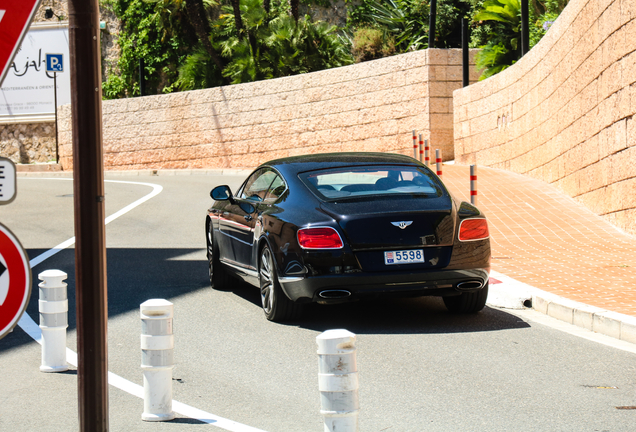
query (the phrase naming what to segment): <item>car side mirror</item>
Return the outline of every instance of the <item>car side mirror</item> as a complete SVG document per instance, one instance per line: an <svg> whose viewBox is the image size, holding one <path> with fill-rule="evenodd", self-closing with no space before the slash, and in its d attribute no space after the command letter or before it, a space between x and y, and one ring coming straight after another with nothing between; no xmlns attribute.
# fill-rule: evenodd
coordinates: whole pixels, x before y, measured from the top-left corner
<svg viewBox="0 0 636 432"><path fill-rule="evenodd" d="M223 186L218 186L213 189L210 193L211 198L217 201L222 201L229 200L233 202L231 189L226 185L221 185Z"/></svg>

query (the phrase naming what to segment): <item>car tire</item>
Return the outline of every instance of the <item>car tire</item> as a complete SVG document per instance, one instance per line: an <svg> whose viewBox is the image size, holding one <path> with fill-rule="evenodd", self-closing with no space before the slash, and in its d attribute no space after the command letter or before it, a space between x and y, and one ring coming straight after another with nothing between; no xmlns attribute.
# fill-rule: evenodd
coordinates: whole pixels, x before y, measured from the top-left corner
<svg viewBox="0 0 636 432"><path fill-rule="evenodd" d="M487 283L482 289L472 292L465 292L457 296L447 296L443 297L444 304L449 311L455 313L475 313L481 311L485 306L488 294L489 285Z"/></svg>
<svg viewBox="0 0 636 432"><path fill-rule="evenodd" d="M259 264L259 272L261 299L263 310L267 319L274 322L282 322L299 318L302 311L302 305L290 300L283 291L278 280L273 254L267 245L262 248L260 253Z"/></svg>
<svg viewBox="0 0 636 432"><path fill-rule="evenodd" d="M212 225L208 223L206 231L207 254L209 269L209 279L211 287L217 290L225 290L229 289L230 276L225 268L219 260L218 247L214 242L212 229Z"/></svg>

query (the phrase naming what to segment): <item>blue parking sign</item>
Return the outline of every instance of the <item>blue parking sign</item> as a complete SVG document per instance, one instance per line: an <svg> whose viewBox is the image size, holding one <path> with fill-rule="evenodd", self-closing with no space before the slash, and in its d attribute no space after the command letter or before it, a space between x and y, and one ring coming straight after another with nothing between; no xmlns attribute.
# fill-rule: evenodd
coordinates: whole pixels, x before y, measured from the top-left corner
<svg viewBox="0 0 636 432"><path fill-rule="evenodd" d="M63 54L50 54L46 53L46 72L63 72Z"/></svg>

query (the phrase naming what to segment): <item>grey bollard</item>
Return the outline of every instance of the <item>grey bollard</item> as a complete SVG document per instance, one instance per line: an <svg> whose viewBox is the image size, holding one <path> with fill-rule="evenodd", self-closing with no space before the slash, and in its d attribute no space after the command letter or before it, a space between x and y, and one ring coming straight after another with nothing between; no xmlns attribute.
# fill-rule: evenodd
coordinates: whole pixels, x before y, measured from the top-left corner
<svg viewBox="0 0 636 432"><path fill-rule="evenodd" d="M173 350L174 346L173 325L173 304L167 300L159 299L151 299L141 304L140 309L142 328L141 342L143 379L144 385L144 409L141 420L148 421L169 421L175 419L175 414L172 409L172 370L174 366Z"/></svg>
<svg viewBox="0 0 636 432"><path fill-rule="evenodd" d="M358 379L356 359L356 349L355 345L356 335L344 329L328 330L317 337L319 364L319 388L321 396L321 413L324 418L324 432L358 432L358 414L359 410L358 389Z"/></svg>
<svg viewBox="0 0 636 432"><path fill-rule="evenodd" d="M39 274L38 278L42 281L39 285L39 300L40 326L42 333L42 359L40 371L48 373L68 371L68 366L66 356L66 330L68 326L68 311L67 284L63 281L68 277L65 272L58 270L48 270Z"/></svg>

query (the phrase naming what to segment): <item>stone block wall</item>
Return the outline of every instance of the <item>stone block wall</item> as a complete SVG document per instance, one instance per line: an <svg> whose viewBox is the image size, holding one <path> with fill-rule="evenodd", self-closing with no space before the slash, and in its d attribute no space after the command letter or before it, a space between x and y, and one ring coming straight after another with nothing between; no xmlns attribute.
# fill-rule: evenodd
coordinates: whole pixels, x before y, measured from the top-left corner
<svg viewBox="0 0 636 432"><path fill-rule="evenodd" d="M27 164L30 163L41 163L56 162L55 123L38 123L36 124L26 124L4 125L0 124L0 156L11 159L15 163Z"/></svg>
<svg viewBox="0 0 636 432"><path fill-rule="evenodd" d="M454 93L454 127L456 160L461 163L491 166L529 175L555 185L595 212L626 231L636 234L636 77L636 0L570 0L568 5L543 39L521 60L500 74Z"/></svg>
<svg viewBox="0 0 636 432"><path fill-rule="evenodd" d="M103 102L103 136L105 169L217 168L252 167L271 159L301 154L352 151L376 151L412 154L412 130L416 129L432 142L432 147L441 149L445 160L453 159L453 133L452 92L462 86L461 50L431 49L308 74L244 84L186 92L107 101ZM64 170L72 169L71 108L67 106L60 111L60 162ZM478 73L472 70L472 79L476 80Z"/></svg>

